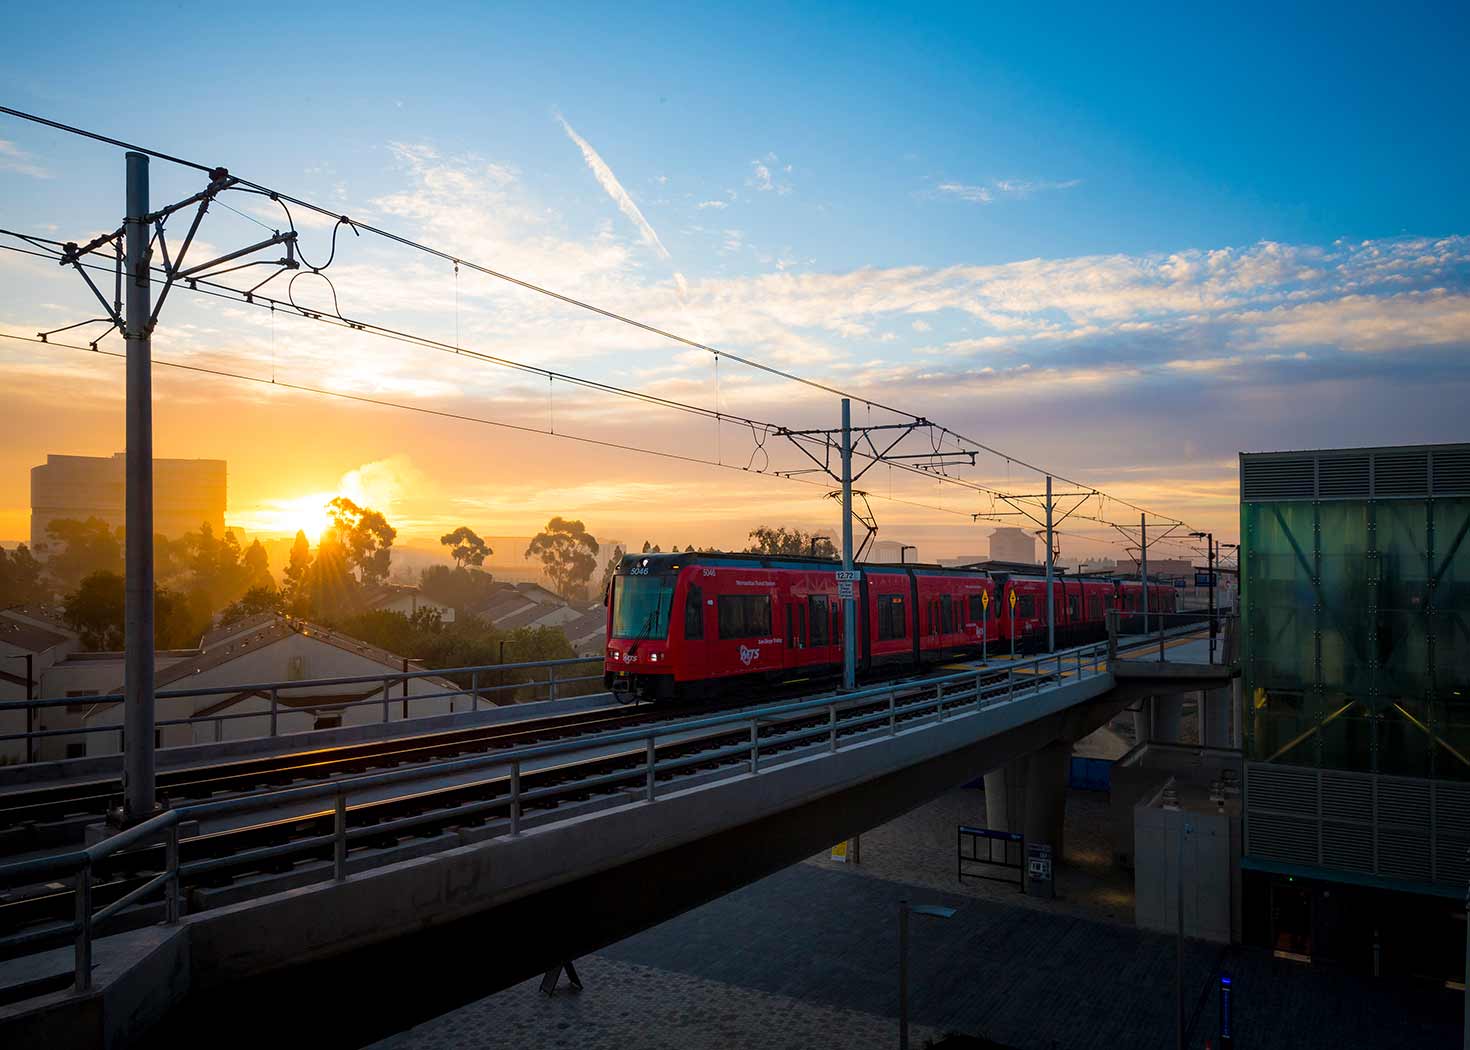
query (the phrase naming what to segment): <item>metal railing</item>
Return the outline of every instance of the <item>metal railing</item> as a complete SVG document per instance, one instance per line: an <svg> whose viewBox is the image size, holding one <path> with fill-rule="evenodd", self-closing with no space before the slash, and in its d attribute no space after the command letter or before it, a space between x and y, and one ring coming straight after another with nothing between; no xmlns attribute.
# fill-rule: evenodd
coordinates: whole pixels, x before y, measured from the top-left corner
<svg viewBox="0 0 1470 1050"><path fill-rule="evenodd" d="M519 835L527 822L527 806L543 805L561 796L586 797L592 793L625 792L627 804L652 803L658 798L660 777L676 780L709 765L716 779L761 775L797 759L842 753L848 748L1030 698L1061 683L1107 674L1108 643L1100 642L995 667L984 667L679 721L658 723L342 779L187 805L168 810L85 850L0 866L0 886L26 885L73 875L76 901L74 921L0 938L0 950L53 939L69 930L75 934L75 990L90 988L91 943L98 925L163 887L167 892L167 922L178 923L182 911L181 880L243 861L273 860L332 847L330 879L345 880L351 843L419 829L452 814L455 823L499 811L502 834ZM179 823L280 808L288 804L331 799L332 832L183 864L178 860ZM367 790L478 770L503 770L506 789L490 798L349 828L351 796ZM165 840L164 869L100 911L91 910L92 870L100 860L161 834ZM541 768L540 763L597 750L587 762L634 761L609 772L593 769L580 778L546 786L525 785L524 776ZM659 741L684 746L708 738L711 746L689 753L661 757ZM627 749L608 754L606 749L620 745Z"/></svg>
<svg viewBox="0 0 1470 1050"><path fill-rule="evenodd" d="M287 681L269 681L157 690L155 697L160 701L220 696L251 697L268 701L267 709L158 719L154 725L161 730L176 726L211 727L213 740L198 740L193 732L189 744L222 741L225 723L248 719L262 720L266 732L232 739L271 738L309 729L281 731L282 716L302 715L317 718L368 706L381 708L381 722L393 721L396 708L399 720L445 713L441 711L422 712L423 703L448 700L451 713L456 702L464 702L466 711L478 711L485 701L490 707L580 695L589 691L585 683L597 683L600 691L602 656L591 656L527 662L432 669L419 668L370 674ZM116 740L116 751L92 751L88 754L122 753L124 728L119 724L77 726L0 734L0 742L26 740L27 762L35 761L38 740L60 737L110 737ZM10 711L24 711L28 727L34 719L33 713L50 708L122 704L123 693L0 701L0 716ZM309 705L293 706L290 698L304 690L339 689L356 685L373 685L369 696L313 700ZM409 681L420 679L439 679L431 692L410 693ZM598 665L596 674L558 674L558 669ZM410 715L410 705L419 705L421 714ZM400 696L392 695L395 686L401 686Z"/></svg>
<svg viewBox="0 0 1470 1050"><path fill-rule="evenodd" d="M1193 610L1173 612L1150 612L1147 616L1148 634L1143 633L1144 613L1111 609L1106 611L1106 622L1110 647L1116 652L1117 646L1130 644L1143 655L1154 651L1158 662L1166 661L1169 641L1206 632L1213 643L1208 649L1207 660L1195 662L1231 663L1224 640L1234 633L1235 613L1217 610L1213 615L1207 610ZM1157 644L1156 651L1151 643L1146 649L1137 645L1144 637Z"/></svg>

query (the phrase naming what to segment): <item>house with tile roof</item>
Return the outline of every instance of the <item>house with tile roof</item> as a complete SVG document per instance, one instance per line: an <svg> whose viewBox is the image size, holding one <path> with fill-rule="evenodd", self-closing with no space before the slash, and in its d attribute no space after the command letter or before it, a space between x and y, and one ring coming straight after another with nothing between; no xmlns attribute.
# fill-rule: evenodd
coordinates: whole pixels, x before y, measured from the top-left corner
<svg viewBox="0 0 1470 1050"><path fill-rule="evenodd" d="M431 676L400 682L370 681L327 686L290 684L326 678L362 677L421 668L400 656L320 625L272 613L263 613L211 631L196 651L161 653L155 685L158 690L243 686L236 690L158 699L158 721L204 718L191 724L159 727L159 747L169 747L270 735L272 705L278 734L461 711L471 706L471 696L446 678ZM84 697L122 692L122 654L74 654L42 678L46 696L77 696L78 704L56 709L57 721L88 730L85 734L47 738L42 759L117 753L123 717L123 703L87 701ZM254 687L257 683L279 683L275 689Z"/></svg>
<svg viewBox="0 0 1470 1050"><path fill-rule="evenodd" d="M19 700L41 696L41 677L47 670L76 650L79 643L78 634L40 610L19 607L0 611L0 700ZM32 714L28 720L26 711L0 711L0 737L38 728L39 716ZM9 761L23 761L26 757L25 740L0 740L0 756Z"/></svg>

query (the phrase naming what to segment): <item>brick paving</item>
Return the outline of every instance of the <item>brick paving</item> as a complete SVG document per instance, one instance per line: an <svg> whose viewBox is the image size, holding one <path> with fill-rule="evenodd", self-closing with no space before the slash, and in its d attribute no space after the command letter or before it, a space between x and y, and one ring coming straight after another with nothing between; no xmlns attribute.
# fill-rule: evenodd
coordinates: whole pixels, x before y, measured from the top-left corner
<svg viewBox="0 0 1470 1050"><path fill-rule="evenodd" d="M952 919L912 919L911 1005L916 1047L939 1032L962 1031L1019 1050L1110 1050L1175 1046L1174 939L1133 928L1131 876L1108 865L1104 796L1073 792L1068 798L1067 867L1059 870L1057 901L1039 901L993 883L954 880L955 823L983 823L983 793L961 789L863 836L863 864L852 867L815 857L577 962L587 989L546 999L532 980L378 1043L380 1048L603 1047L890 1047L897 1044L897 903L902 897L956 907ZM1436 1050L1460 1045L1461 995L1421 983L1378 980L1274 959L1268 952L1189 942L1186 953L1187 1006L1198 1015L1190 1045L1199 1050L1216 1030L1217 974L1227 967L1235 983L1236 1046L1253 1050Z"/></svg>
<svg viewBox="0 0 1470 1050"><path fill-rule="evenodd" d="M579 1050L623 1050L634 1047L652 1050L734 1050L745 1047L815 1047L890 1048L897 1044L896 1020L860 1010L821 1005L595 955L575 964L585 989L574 993L563 980L552 998L541 994L539 977L377 1043L373 1050L518 1050L522 1048L575 1048ZM925 1026L910 1028L914 1047L921 1047L938 1034Z"/></svg>

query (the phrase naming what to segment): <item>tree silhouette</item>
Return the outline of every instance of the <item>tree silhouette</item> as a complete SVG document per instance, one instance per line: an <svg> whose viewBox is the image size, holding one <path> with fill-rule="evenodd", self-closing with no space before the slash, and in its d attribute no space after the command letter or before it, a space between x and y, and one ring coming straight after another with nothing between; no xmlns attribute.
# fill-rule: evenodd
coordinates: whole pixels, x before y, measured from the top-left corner
<svg viewBox="0 0 1470 1050"><path fill-rule="evenodd" d="M551 519L546 528L534 538L524 554L526 558L538 557L558 593L569 601L585 600L586 586L597 567L598 543L581 521L568 521L558 516Z"/></svg>
<svg viewBox="0 0 1470 1050"><path fill-rule="evenodd" d="M768 556L812 556L835 559L840 556L830 538L783 527L760 526L747 534L753 543L746 548L746 553L756 553Z"/></svg>
<svg viewBox="0 0 1470 1050"><path fill-rule="evenodd" d="M626 553L625 548L621 545L616 545L613 550L611 555L605 564L599 590L601 594L606 595L608 586L615 575Z"/></svg>
<svg viewBox="0 0 1470 1050"><path fill-rule="evenodd" d="M469 566L482 567L485 558L494 552L476 533L466 526L461 526L455 530L441 537L440 543L451 548L451 554L459 568L465 568Z"/></svg>
<svg viewBox="0 0 1470 1050"><path fill-rule="evenodd" d="M40 602L49 597L49 590L43 579L43 566L31 553L27 545L22 542L9 554L0 548L0 605L5 607Z"/></svg>
<svg viewBox="0 0 1470 1050"><path fill-rule="evenodd" d="M121 573L123 569L123 553L120 539L106 522L96 517L90 517L83 521L72 519L54 519L47 524L48 545L47 572L56 582L60 590L71 591L77 588L83 578L97 572Z"/></svg>
<svg viewBox="0 0 1470 1050"><path fill-rule="evenodd" d="M364 584L381 584L387 579L391 560L391 547L397 532L379 511L360 507L345 497L337 497L328 504L328 510L339 539L343 546L349 566L358 572L360 582Z"/></svg>
<svg viewBox="0 0 1470 1050"><path fill-rule="evenodd" d="M289 555L289 559L283 573L283 595L286 610L297 615L307 615L310 610L309 581L312 559L311 549L303 530L298 530Z"/></svg>

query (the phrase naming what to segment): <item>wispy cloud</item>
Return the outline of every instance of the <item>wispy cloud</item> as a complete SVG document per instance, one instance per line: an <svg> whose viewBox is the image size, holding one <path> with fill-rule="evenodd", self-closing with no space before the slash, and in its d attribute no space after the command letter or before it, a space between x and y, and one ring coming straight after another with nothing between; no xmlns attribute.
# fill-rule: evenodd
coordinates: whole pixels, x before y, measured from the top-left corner
<svg viewBox="0 0 1470 1050"><path fill-rule="evenodd" d="M0 171L8 171L40 179L48 179L52 177L49 171L37 164L30 154L16 146L12 141L0 139Z"/></svg>
<svg viewBox="0 0 1470 1050"><path fill-rule="evenodd" d="M719 200L705 200L695 206L699 209L723 209L727 207L727 202Z"/></svg>
<svg viewBox="0 0 1470 1050"><path fill-rule="evenodd" d="M1081 179L1057 180L1006 178L976 184L945 182L936 186L936 191L971 203L988 204L1000 199L1025 199L1039 192L1067 190L1081 184Z"/></svg>
<svg viewBox="0 0 1470 1050"><path fill-rule="evenodd" d="M783 165L775 153L768 153L762 158L751 161L752 173L747 180L747 186L761 192L774 192L781 196L791 192L792 188L789 182L782 181L782 175L789 175L792 171L792 165L788 163Z"/></svg>
<svg viewBox="0 0 1470 1050"><path fill-rule="evenodd" d="M664 259L670 259L670 254L627 191L600 155L559 113L557 119L569 137L580 149L589 168L598 182L624 215L635 225L645 243Z"/></svg>

